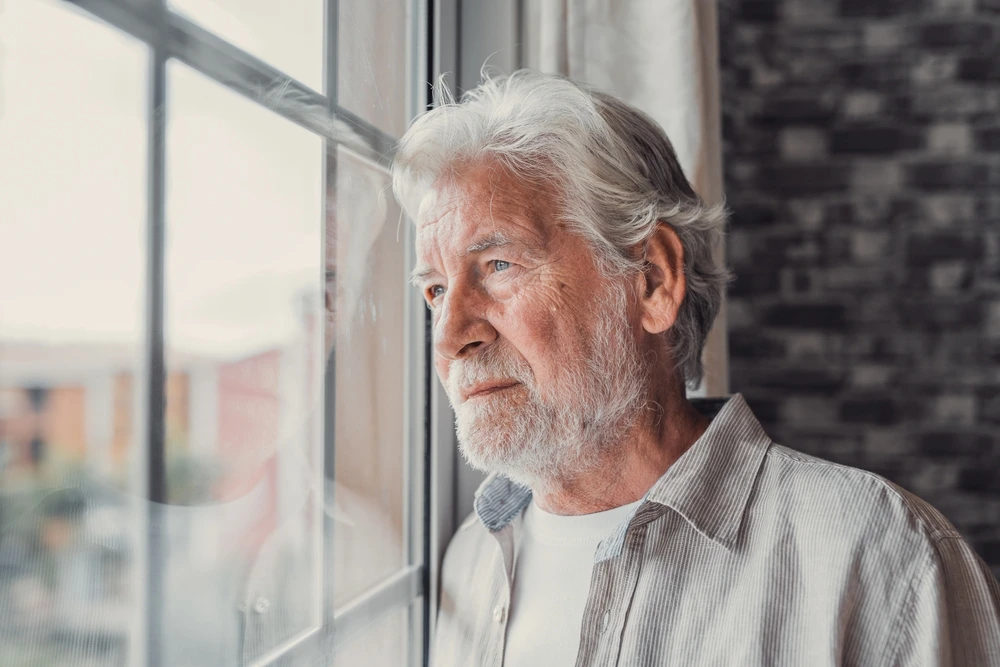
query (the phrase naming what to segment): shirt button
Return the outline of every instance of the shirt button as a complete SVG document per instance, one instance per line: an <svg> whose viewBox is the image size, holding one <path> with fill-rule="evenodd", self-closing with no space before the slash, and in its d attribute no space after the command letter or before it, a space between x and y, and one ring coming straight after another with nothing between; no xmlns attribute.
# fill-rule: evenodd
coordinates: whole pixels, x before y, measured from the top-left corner
<svg viewBox="0 0 1000 667"><path fill-rule="evenodd" d="M263 597L258 597L254 602L252 607L254 612L258 614L264 614L268 612L270 606L270 602L267 598Z"/></svg>
<svg viewBox="0 0 1000 667"><path fill-rule="evenodd" d="M505 613L505 608L501 605L497 605L493 610L493 616L494 620L498 623L502 623L504 619Z"/></svg>
<svg viewBox="0 0 1000 667"><path fill-rule="evenodd" d="M600 632L603 634L607 629L609 625L610 617L610 612L606 611L602 618Z"/></svg>

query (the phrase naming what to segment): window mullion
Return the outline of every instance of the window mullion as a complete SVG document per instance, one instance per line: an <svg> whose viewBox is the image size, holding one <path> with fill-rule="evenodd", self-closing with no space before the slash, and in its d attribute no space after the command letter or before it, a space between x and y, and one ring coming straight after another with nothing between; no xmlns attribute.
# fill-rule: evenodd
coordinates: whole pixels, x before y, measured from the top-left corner
<svg viewBox="0 0 1000 667"><path fill-rule="evenodd" d="M165 168L166 53L160 42L152 47L150 94L148 112L149 144L148 148L149 172L147 252L146 395L146 421L147 429L145 459L147 469L145 482L148 501L148 524L146 536L146 664L150 667L162 665L162 611L165 550L162 511L168 500L165 460L165 397L166 374L164 355L164 277ZM158 10L164 11L161 3Z"/></svg>
<svg viewBox="0 0 1000 667"><path fill-rule="evenodd" d="M339 0L326 0L326 26L325 83L326 87L325 94L330 103L330 110L335 111L338 100L339 44Z"/></svg>
<svg viewBox="0 0 1000 667"><path fill-rule="evenodd" d="M258 103L268 106L272 111L313 132L331 138L383 166L388 166L394 150L395 138L337 104L337 18L339 0L328 0L327 29L333 31L328 37L327 95L323 95L185 18L162 8L162 3L143 11L125 9L119 0L68 0L74 4L123 31L148 43L154 48L165 43L166 57L173 57L203 74ZM333 126L321 114L311 113L310 109L325 109L333 115Z"/></svg>
<svg viewBox="0 0 1000 667"><path fill-rule="evenodd" d="M413 565L398 572L375 587L352 600L334 613L334 648L341 647L372 624L390 612L405 607L424 594L424 574L422 565Z"/></svg>

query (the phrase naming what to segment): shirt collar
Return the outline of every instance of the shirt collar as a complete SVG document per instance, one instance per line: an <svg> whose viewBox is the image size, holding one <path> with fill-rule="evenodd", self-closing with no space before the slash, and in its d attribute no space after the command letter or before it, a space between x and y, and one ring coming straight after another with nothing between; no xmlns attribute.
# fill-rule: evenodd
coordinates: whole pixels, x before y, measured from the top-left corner
<svg viewBox="0 0 1000 667"><path fill-rule="evenodd" d="M736 393L725 404L704 433L664 474L646 494L646 500L669 507L677 512L702 534L730 549L734 546L751 493L771 441L741 395Z"/></svg>
<svg viewBox="0 0 1000 667"><path fill-rule="evenodd" d="M702 534L730 550L734 545L753 486L771 441L740 394L735 394L719 408L719 401L693 399L692 403L704 413L718 412L703 435L678 459L650 489L637 510L598 548L597 561L620 554L627 528L637 521L648 522L662 513L647 511L650 503L672 508ZM494 472L481 484L475 495L474 507L479 519L488 530L495 532L507 526L531 501L531 490Z"/></svg>
<svg viewBox="0 0 1000 667"><path fill-rule="evenodd" d="M516 483L508 478L497 473L493 473L486 478L475 493L474 508L480 520L486 528L492 532L499 531L507 525L530 503L532 496L530 488Z"/></svg>

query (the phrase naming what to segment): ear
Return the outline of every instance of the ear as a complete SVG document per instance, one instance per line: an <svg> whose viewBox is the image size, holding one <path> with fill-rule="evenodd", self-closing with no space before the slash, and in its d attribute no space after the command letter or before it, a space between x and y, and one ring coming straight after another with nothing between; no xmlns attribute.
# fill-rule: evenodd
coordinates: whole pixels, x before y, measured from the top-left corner
<svg viewBox="0 0 1000 667"><path fill-rule="evenodd" d="M646 242L644 270L639 278L641 322L645 330L652 334L659 334L673 326L686 293L686 282L684 268L685 257L683 247L674 229L665 223L659 222L653 236Z"/></svg>

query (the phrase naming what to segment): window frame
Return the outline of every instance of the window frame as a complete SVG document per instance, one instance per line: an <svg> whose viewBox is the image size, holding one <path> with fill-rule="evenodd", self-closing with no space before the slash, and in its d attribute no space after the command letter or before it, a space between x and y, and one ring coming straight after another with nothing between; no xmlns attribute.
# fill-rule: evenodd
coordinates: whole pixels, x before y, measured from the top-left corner
<svg viewBox="0 0 1000 667"><path fill-rule="evenodd" d="M168 8L165 0L62 0L145 44L149 48L148 142L145 346L140 378L143 399L136 413L143 432L132 475L148 502L148 525L157 525L158 514L167 500L164 417L166 374L164 355L166 141L162 112L169 107L166 65L171 58L324 139L326 150L323 182L334 183L338 145L385 170L390 166L397 139L338 104L338 36L339 0L316 0L324 2L324 95ZM451 465L454 456L452 420L442 421L441 404L450 413L439 385L432 382L427 312L419 296L403 284L407 338L404 386L408 389L404 420L406 430L403 540L407 564L387 579L337 609L323 594L321 625L304 630L253 664L262 666L300 654L335 651L394 610L409 609L409 665L428 665L432 623L436 610L437 579L442 551L452 533L452 522L438 520L439 514L452 512ZM454 60L455 28L456 0L405 0L407 21L406 115L411 119L427 108L430 93L426 84ZM130 650L132 664L160 665L160 608L153 601L162 599L163 550L157 532L144 530L136 551L142 584L138 604L146 609L136 617L136 644ZM276 84L309 107L326 109L336 126L335 135L313 117L297 114L293 108L265 105L260 92L274 89ZM414 229L408 224L403 239L408 273L414 262ZM330 522L322 522L321 544L331 543ZM325 436L322 451L324 461L331 459ZM332 465L324 463L322 475L333 475ZM330 567L321 567L319 577L327 576ZM323 216L330 201L324 192Z"/></svg>

